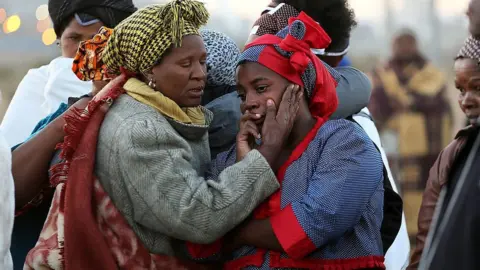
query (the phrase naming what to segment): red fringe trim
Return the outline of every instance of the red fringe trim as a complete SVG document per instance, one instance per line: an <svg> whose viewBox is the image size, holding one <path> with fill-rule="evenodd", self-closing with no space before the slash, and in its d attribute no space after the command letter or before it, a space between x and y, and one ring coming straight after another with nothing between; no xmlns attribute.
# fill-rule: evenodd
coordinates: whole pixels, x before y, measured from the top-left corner
<svg viewBox="0 0 480 270"><path fill-rule="evenodd" d="M64 127L65 136L63 143L58 144L56 148L61 150L60 156L64 161L54 166L49 170L52 174L50 180L50 184L54 187L61 183L65 183L61 191L63 195L60 199L60 208L64 215L68 215L68 213L64 212L66 202L65 197L66 188L69 170L75 153L93 112L106 103L110 105L113 101L125 92L123 86L130 77L128 74L123 74L114 79L91 100L85 109L73 108L64 117L66 123ZM63 242L59 242L59 250L61 257L61 265L64 270L66 264L64 259L65 249L64 241L70 240L65 238ZM66 228L64 228L64 238L66 234Z"/></svg>

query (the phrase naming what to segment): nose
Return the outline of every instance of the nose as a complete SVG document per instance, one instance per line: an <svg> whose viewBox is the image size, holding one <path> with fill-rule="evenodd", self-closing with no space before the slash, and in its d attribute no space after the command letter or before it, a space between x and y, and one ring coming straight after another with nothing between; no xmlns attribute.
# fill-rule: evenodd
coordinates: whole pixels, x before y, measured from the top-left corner
<svg viewBox="0 0 480 270"><path fill-rule="evenodd" d="M475 94L470 91L467 91L463 97L461 102L463 107L466 109L470 109L475 106Z"/></svg>
<svg viewBox="0 0 480 270"><path fill-rule="evenodd" d="M245 101L243 102L242 109L254 112L258 109L260 108L260 102L258 99L251 96L247 95Z"/></svg>
<svg viewBox="0 0 480 270"><path fill-rule="evenodd" d="M192 79L198 80L201 81L206 81L207 73L207 69L206 65L199 62L195 64L192 71Z"/></svg>

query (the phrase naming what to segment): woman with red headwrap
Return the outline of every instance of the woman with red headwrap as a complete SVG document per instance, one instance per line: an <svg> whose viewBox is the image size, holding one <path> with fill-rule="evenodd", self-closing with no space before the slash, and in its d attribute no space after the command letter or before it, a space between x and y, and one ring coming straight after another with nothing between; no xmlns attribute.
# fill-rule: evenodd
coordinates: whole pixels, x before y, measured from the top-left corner
<svg viewBox="0 0 480 270"><path fill-rule="evenodd" d="M253 218L237 229L223 242L231 246L223 248L235 250L224 266L228 269L384 269L384 262L380 229L383 216L383 178L381 157L373 143L359 126L347 120L328 120L337 107L335 88L337 83L310 49L327 47L331 39L318 24L303 12L296 18L290 18L288 27L275 35L264 35L248 45L241 56L237 73L237 89L242 102L241 108L243 114L239 136L250 136L257 146L276 139L262 135L277 118L275 111L288 87L302 87L303 96L291 134L285 145L276 154L277 159L273 167L282 188L255 210ZM212 172L214 176L242 157L238 147L218 155ZM208 248L189 245L190 256L198 259L203 258L210 251L219 251L212 247ZM219 240L215 247L221 247Z"/></svg>

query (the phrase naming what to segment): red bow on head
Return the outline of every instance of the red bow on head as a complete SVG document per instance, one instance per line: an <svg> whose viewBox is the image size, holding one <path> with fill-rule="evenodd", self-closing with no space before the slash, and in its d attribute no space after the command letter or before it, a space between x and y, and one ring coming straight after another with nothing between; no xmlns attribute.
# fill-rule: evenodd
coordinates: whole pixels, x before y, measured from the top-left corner
<svg viewBox="0 0 480 270"><path fill-rule="evenodd" d="M331 39L319 24L303 12L296 18L292 17L289 20L289 34L280 42L279 47L288 52L293 52L293 54L290 58L290 62L292 65L298 72L303 73L307 67L309 62L309 55L311 55L311 48L322 49L327 48L331 42Z"/></svg>

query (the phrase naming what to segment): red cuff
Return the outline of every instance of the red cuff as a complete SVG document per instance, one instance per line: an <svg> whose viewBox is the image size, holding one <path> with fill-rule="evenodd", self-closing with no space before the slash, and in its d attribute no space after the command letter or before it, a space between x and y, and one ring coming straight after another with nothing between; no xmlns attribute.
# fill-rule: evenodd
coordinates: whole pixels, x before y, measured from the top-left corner
<svg viewBox="0 0 480 270"><path fill-rule="evenodd" d="M45 189L43 189L40 193L35 196L32 200L25 205L20 208L15 210L15 217L21 216L22 215L34 208L38 207L43 201L45 196Z"/></svg>
<svg viewBox="0 0 480 270"><path fill-rule="evenodd" d="M197 244L189 242L186 243L187 247L187 250L192 259L206 259L210 257L220 253L222 248L223 242L223 238L220 239L211 244Z"/></svg>
<svg viewBox="0 0 480 270"><path fill-rule="evenodd" d="M270 220L273 230L276 236L282 247L289 257L295 259L301 259L312 252L317 249L314 243L312 242L299 223L294 213L291 205L289 205L279 213L271 217Z"/></svg>

